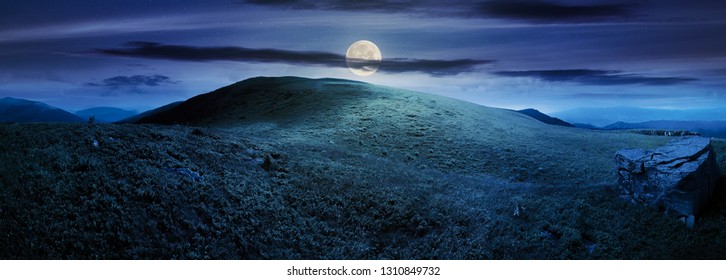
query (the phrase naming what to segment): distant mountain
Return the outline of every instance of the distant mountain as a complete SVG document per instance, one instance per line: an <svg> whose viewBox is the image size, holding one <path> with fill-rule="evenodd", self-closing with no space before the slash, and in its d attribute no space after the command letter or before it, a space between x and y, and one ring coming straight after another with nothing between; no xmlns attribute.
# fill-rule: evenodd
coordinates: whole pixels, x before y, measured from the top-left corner
<svg viewBox="0 0 726 280"><path fill-rule="evenodd" d="M530 108L528 109L518 110L517 112L527 115L537 120L547 124L554 125L569 127L574 127L573 125L558 118L555 118L547 115L535 109Z"/></svg>
<svg viewBox="0 0 726 280"><path fill-rule="evenodd" d="M143 112L123 119L116 121L118 123L133 123L137 121L142 118L162 112L170 109L182 103L184 101L176 101L178 102L173 102L160 107Z"/></svg>
<svg viewBox="0 0 726 280"><path fill-rule="evenodd" d="M137 111L126 110L114 107L95 107L75 112L76 115L86 120L91 116L94 116L96 122L104 123L105 122L115 122L124 119L128 118L137 114Z"/></svg>
<svg viewBox="0 0 726 280"><path fill-rule="evenodd" d="M71 113L61 109L39 102L22 99L7 97L4 98L0 98L0 122L83 122L83 119Z"/></svg>
<svg viewBox="0 0 726 280"><path fill-rule="evenodd" d="M657 121L651 121L635 123L617 122L611 124L604 127L601 129L610 130L648 129L669 130L685 130L698 133L706 137L726 138L726 121L678 121L661 120Z"/></svg>
<svg viewBox="0 0 726 280"><path fill-rule="evenodd" d="M575 127L585 129L591 129L595 130L596 129L600 129L600 128L590 124L580 123L573 123L572 125Z"/></svg>
<svg viewBox="0 0 726 280"><path fill-rule="evenodd" d="M616 122L635 123L657 120L699 121L704 120L719 120L726 121L726 108L697 109L681 110L652 109L629 107L610 107L608 108L577 108L559 112L551 113L550 115L564 120L571 123L577 123L590 124L598 127L602 127Z"/></svg>

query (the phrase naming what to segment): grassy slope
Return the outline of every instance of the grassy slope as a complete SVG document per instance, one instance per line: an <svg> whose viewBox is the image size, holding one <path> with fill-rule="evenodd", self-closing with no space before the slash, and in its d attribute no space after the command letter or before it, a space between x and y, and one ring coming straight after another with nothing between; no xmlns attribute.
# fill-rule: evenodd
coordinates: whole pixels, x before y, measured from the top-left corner
<svg viewBox="0 0 726 280"><path fill-rule="evenodd" d="M653 147L668 139L610 132L596 132L547 126L518 113L483 107L430 95L331 80L319 81L300 80L272 90L268 97L258 95L257 114L244 110L199 121L208 127L137 125L0 125L1 207L2 238L0 246L3 258L382 258L498 258L725 258L726 194L722 193L693 231L657 212L621 202L613 188L613 151L626 146ZM203 183L170 171L163 168L190 168L204 176ZM270 99L275 94L290 92L288 99ZM512 215L519 205L523 215ZM726 145L714 144L721 153Z"/></svg>
<svg viewBox="0 0 726 280"><path fill-rule="evenodd" d="M271 139L291 145L299 143L334 143L338 147L397 160L404 159L416 166L433 168L449 172L476 174L484 173L511 180L534 182L550 185L590 185L613 184L615 177L612 171L614 151L628 147L654 148L667 142L667 138L637 136L621 132L589 131L572 128L554 128L516 112L483 106L439 96L342 80L328 79L313 80L291 77L279 78L257 78L234 84L205 95L201 95L142 122L173 123L189 123L195 125L211 125L241 131L241 136L259 135L262 139Z"/></svg>

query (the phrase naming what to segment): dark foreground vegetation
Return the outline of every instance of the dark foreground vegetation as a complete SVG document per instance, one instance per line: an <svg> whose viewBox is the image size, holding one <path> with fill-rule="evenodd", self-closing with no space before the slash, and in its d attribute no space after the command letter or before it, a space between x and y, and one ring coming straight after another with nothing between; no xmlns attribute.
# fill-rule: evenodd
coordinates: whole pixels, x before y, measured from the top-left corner
<svg viewBox="0 0 726 280"><path fill-rule="evenodd" d="M695 259L726 258L726 191L723 181L711 208L701 216L693 229L654 210L636 206L618 198L613 184L582 185L570 178L584 175L564 172L561 185L515 180L537 172L538 166L520 166L505 178L452 168L441 168L436 164L420 164L429 149L407 151L419 155L415 161L396 150L374 154L327 142L296 141L261 136L258 130L241 128L231 129L178 126L87 124L4 124L0 128L0 257L4 259ZM724 144L716 142L719 159L724 161Z"/></svg>

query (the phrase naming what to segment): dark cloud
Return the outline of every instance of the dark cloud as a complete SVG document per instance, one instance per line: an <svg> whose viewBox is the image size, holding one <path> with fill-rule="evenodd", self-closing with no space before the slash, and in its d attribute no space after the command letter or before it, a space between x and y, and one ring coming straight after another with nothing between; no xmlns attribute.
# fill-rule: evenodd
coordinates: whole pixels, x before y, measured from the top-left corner
<svg viewBox="0 0 726 280"><path fill-rule="evenodd" d="M107 55L151 58L188 61L220 61L224 60L231 61L262 62L276 62L292 64L309 65L323 65L336 66L345 65L345 57L341 55L322 52L304 52L273 49L254 49L239 47L201 47L178 45L165 45L153 42L130 42L127 49L97 49L96 52Z"/></svg>
<svg viewBox="0 0 726 280"><path fill-rule="evenodd" d="M515 77L532 77L541 79L546 81L559 82L573 82L588 85L631 85L635 84L648 85L669 85L680 84L695 81L698 79L687 77L651 77L632 74L624 74L620 71L597 70L583 69L568 69L566 70L540 70L518 71L500 71L492 73L500 76Z"/></svg>
<svg viewBox="0 0 726 280"><path fill-rule="evenodd" d="M529 0L510 0L468 1L453 3L438 1L418 1L414 3L407 1L394 1L386 0L364 1L330 0L317 1L305 0L279 0L273 1L249 0L242 3L266 6L306 10L333 10L359 12L405 13L441 17L482 17L486 18L491 17L542 22L572 22L595 21L612 18L626 17L630 15L630 6L621 4L575 5L569 5L543 1Z"/></svg>
<svg viewBox="0 0 726 280"><path fill-rule="evenodd" d="M629 15L629 6L621 4L578 5L567 5L541 1L494 0L483 2L476 4L475 12L482 16L488 16L532 21L553 22L584 21L602 20L612 18L625 17Z"/></svg>
<svg viewBox="0 0 726 280"><path fill-rule="evenodd" d="M321 52L308 52L271 49L254 49L239 47L201 47L177 45L167 45L151 42L131 42L128 49L98 49L94 51L106 55L189 61L234 61L260 63L280 63L296 65L304 65L338 67L347 67L345 56L340 54ZM490 60L461 59L457 60L428 60L394 58L384 60L380 66L379 71L395 73L408 72L421 72L436 76L454 75L464 72L474 71L478 66L494 62ZM362 67L370 63L366 61L361 61L353 64Z"/></svg>
<svg viewBox="0 0 726 280"><path fill-rule="evenodd" d="M481 65L495 62L492 60L477 60L469 59L447 60L428 60L406 59L400 59L394 58L382 61L381 66L381 70L387 72L404 72L413 71L424 72L434 76L440 76L453 75L466 72L473 72Z"/></svg>
<svg viewBox="0 0 726 280"><path fill-rule="evenodd" d="M85 85L91 86L102 87L106 87L114 89L128 87L136 87L143 86L154 87L163 85L168 84L173 84L178 83L170 79L169 77L161 75L154 75L150 76L144 75L134 75L132 76L117 76L105 79L100 83L88 83Z"/></svg>

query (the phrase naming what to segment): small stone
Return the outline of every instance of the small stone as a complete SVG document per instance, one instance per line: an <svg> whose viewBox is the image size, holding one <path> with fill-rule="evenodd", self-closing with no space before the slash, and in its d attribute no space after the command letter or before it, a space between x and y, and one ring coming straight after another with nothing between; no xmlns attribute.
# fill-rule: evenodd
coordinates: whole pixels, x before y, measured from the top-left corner
<svg viewBox="0 0 726 280"><path fill-rule="evenodd" d="M689 215L686 219L686 226L690 229L694 228L695 224L695 216L691 215Z"/></svg>
<svg viewBox="0 0 726 280"><path fill-rule="evenodd" d="M261 168L265 170L266 171L270 171L273 167L273 160L271 156L270 155L266 155L264 158L264 160L261 165Z"/></svg>
<svg viewBox="0 0 726 280"><path fill-rule="evenodd" d="M595 252L595 251L597 247L597 244L589 240L585 240L584 243L585 248L590 256L591 255Z"/></svg>
<svg viewBox="0 0 726 280"><path fill-rule="evenodd" d="M520 206L521 205L516 205L514 211L513 216L518 217L523 217L525 213L524 214L525 208Z"/></svg>

